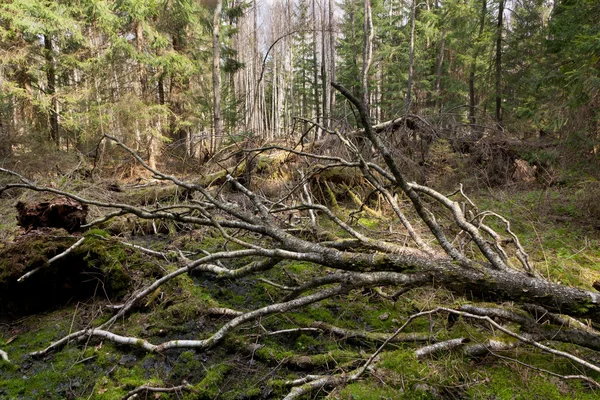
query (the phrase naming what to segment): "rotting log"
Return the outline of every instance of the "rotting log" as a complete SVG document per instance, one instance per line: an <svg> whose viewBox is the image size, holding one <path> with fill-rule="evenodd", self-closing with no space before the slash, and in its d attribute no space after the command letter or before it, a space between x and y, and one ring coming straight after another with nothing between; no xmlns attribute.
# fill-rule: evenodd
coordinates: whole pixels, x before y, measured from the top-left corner
<svg viewBox="0 0 600 400"><path fill-rule="evenodd" d="M27 203L20 201L16 205L18 225L28 230L46 227L57 228L63 228L72 233L80 230L81 226L85 224L88 211L88 206L70 198L60 196L47 201L31 203Z"/></svg>

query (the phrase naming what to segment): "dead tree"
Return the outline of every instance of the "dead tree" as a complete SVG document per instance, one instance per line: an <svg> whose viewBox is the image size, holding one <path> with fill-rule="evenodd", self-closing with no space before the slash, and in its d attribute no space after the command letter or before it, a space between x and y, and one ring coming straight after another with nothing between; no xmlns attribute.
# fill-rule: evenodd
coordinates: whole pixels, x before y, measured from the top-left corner
<svg viewBox="0 0 600 400"><path fill-rule="evenodd" d="M356 169L389 204L410 239L409 246L372 238L345 222L333 209L315 202L306 186L307 174L287 193L276 199L266 198L242 185L229 174L227 180L245 199L247 206L243 207L217 195L202 185L166 174L150 167L136 153L114 137L106 136L129 153L158 179L172 183L196 195L194 202L159 208L102 202L33 183L16 172L0 169L17 180L0 189L23 188L66 196L81 203L112 211L82 227L95 226L116 216L130 214L142 219L162 219L215 230L224 240L237 244L237 249L216 251L189 258L181 252L178 256L179 268L170 272L133 294L115 310L113 317L98 327L74 332L32 355L43 355L78 338L97 337L154 352L183 347L203 351L221 344L232 331L244 324L272 314L283 313L333 297L342 297L353 291L372 288L392 298L415 288L427 286L442 287L473 301L514 302L511 309L470 306L462 309L440 308L412 315L402 327L388 337L374 354L354 369L331 375L310 375L288 383L290 391L286 398L292 399L319 388L336 386L359 378L369 371L385 345L396 338L407 325L416 318L435 313L444 313L469 319L477 319L516 338L518 342L566 358L592 371L600 372L600 366L579 356L556 350L539 342L550 340L570 343L600 351L600 336L595 328L600 321L600 293L555 283L541 277L530 263L527 254L505 218L492 212L480 212L461 187L449 197L431 188L408 181L373 128L365 106L342 86L334 85L358 110L364 135L384 160L383 166L365 160L354 143L339 132L321 128L337 137L355 159L349 160L340 157L307 153L297 149L279 147L301 158L329 165ZM231 316L230 320L203 340L169 340L162 343L153 343L141 337L128 337L111 332L111 327L166 282L193 271L233 280L252 275L259 277L264 271L279 268L284 260L304 261L331 272L293 286L275 282L267 282L284 293L270 304L248 311L224 310L221 315ZM462 348L466 354L477 354L516 345L494 341L469 347L464 337L420 349L420 357L442 350ZM314 221L328 219L351 238L323 240L322 229ZM308 222L299 236L299 228L280 216L292 212L305 216ZM400 193L410 200L413 209L406 213L397 204L395 195ZM228 261L252 257L253 261L241 267L230 267ZM325 329L356 337L354 332L316 325L304 329ZM137 246L141 250L162 259L174 256ZM506 228L498 233L486 222L493 218ZM503 321L521 325L521 334L505 328ZM470 243L476 252L464 252L457 242ZM286 203L296 191L303 202ZM584 379L597 386L590 378L580 375L565 379ZM414 224L425 226L424 233L414 228ZM532 316L541 311L545 317L541 319ZM249 151L263 152L265 148Z"/></svg>

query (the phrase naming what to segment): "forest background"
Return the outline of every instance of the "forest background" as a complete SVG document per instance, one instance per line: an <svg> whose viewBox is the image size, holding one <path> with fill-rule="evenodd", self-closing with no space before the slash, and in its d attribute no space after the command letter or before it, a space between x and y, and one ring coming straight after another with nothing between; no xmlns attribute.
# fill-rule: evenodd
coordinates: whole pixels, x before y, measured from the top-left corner
<svg viewBox="0 0 600 400"><path fill-rule="evenodd" d="M218 10L196 1L10 1L0 7L2 61L0 73L0 158L44 149L79 152L90 157L102 135L109 132L143 153L152 166L165 146L179 150L181 156L200 160L214 154L219 147L246 138L270 140L300 136L307 125L302 118L336 128L356 126L351 112L329 83L335 80L362 98L362 72L368 65L366 97L374 124L409 113L431 116L448 129L439 134L451 138L473 135L472 142L478 140L484 131L475 126L494 126L523 138L551 136L572 144L582 159L593 153L598 133L598 27L595 21L599 5L592 1L427 1L420 3L373 0L366 14L363 1L226 1Z"/></svg>

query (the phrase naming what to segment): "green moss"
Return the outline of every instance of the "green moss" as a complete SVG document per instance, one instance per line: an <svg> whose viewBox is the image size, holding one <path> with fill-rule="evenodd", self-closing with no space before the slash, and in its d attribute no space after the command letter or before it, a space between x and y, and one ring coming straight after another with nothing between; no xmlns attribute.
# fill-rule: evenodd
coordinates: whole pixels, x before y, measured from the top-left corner
<svg viewBox="0 0 600 400"><path fill-rule="evenodd" d="M221 393L222 384L227 373L231 370L231 366L227 364L218 364L208 368L205 377L198 384L194 385L194 399L213 399L218 398Z"/></svg>
<svg viewBox="0 0 600 400"><path fill-rule="evenodd" d="M551 377L517 367L517 371L515 371L515 366L510 366L498 365L494 367L486 369L486 385L475 385L466 391L471 398L490 398L490 396L494 396L499 399L509 399L520 398L558 400L568 397L565 392L561 394L555 380ZM591 398L582 393L581 399L586 398ZM514 372L521 372L525 375L521 375Z"/></svg>
<svg viewBox="0 0 600 400"><path fill-rule="evenodd" d="M131 204L146 205L153 205L158 203L165 204L170 204L179 201L184 201L190 194L187 190L172 184L168 184L166 185L156 185L138 188L137 189L129 190L126 194L126 199L125 201Z"/></svg>
<svg viewBox="0 0 600 400"><path fill-rule="evenodd" d="M394 388L382 384L378 385L368 382L358 382L350 384L343 388L335 398L353 400L389 400L398 399L400 393Z"/></svg>
<svg viewBox="0 0 600 400"><path fill-rule="evenodd" d="M259 156L256 165L255 170L256 168L256 172L261 172L265 171L270 168L274 161L270 158L265 156Z"/></svg>
<svg viewBox="0 0 600 400"><path fill-rule="evenodd" d="M97 236L108 239L109 237L110 239L110 233L109 233L106 231L101 229L93 228L95 229L90 229L84 233L84 236L87 237L92 237Z"/></svg>
<svg viewBox="0 0 600 400"><path fill-rule="evenodd" d="M263 360L270 361L279 362L287 358L293 357L296 353L292 350L286 350L278 349L273 346L266 346L261 348L256 351L256 355Z"/></svg>
<svg viewBox="0 0 600 400"><path fill-rule="evenodd" d="M326 196L329 201L329 203L333 209L334 210L338 210L339 206L336 195L329 185L326 180L324 181L323 182L323 186L324 192Z"/></svg>
<svg viewBox="0 0 600 400"><path fill-rule="evenodd" d="M80 350L73 348L67 348L54 356L51 364L47 365L36 360L29 364L22 364L21 368L8 372L4 370L0 377L0 394L5 395L9 398L29 398L62 399L70 397L87 397L93 387L89 385L103 372L98 368L92 368L84 362L80 362L84 358Z"/></svg>
<svg viewBox="0 0 600 400"><path fill-rule="evenodd" d="M192 375L198 373L202 371L202 364L198 356L194 350L188 350L181 353L177 359L171 372L170 378L176 381L180 381L184 379L189 380Z"/></svg>
<svg viewBox="0 0 600 400"><path fill-rule="evenodd" d="M379 226L381 221L380 219L362 217L358 219L358 224L366 228L371 229L375 229Z"/></svg>
<svg viewBox="0 0 600 400"><path fill-rule="evenodd" d="M51 241L46 235L41 235L29 236L7 246L0 251L0 284L15 280L19 277L26 271L34 269L38 267L44 267L49 259L63 252L75 242L75 239L67 235L64 230L56 230L55 235Z"/></svg>
<svg viewBox="0 0 600 400"><path fill-rule="evenodd" d="M83 245L74 252L74 255L83 257L83 260L87 262L88 267L101 271L104 277L104 283L105 289L109 295L116 297L121 297L127 293L131 283L131 279L128 272L124 269L123 264L127 259L132 250L126 249L118 243L101 239L91 237L85 241Z"/></svg>
<svg viewBox="0 0 600 400"><path fill-rule="evenodd" d="M414 352L410 349L408 350L399 350L383 353L379 367L388 369L399 372L407 379L418 379L426 373L428 369L426 364L423 364L418 361Z"/></svg>
<svg viewBox="0 0 600 400"><path fill-rule="evenodd" d="M314 337L306 335L307 334L300 334L297 339L296 337L295 346L297 350L303 351L313 347L313 348L319 344L319 341L314 338Z"/></svg>

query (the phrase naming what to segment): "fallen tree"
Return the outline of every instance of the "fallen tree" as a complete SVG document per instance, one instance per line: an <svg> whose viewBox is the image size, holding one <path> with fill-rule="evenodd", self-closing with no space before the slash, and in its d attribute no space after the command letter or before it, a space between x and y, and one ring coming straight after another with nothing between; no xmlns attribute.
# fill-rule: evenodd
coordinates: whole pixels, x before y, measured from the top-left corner
<svg viewBox="0 0 600 400"><path fill-rule="evenodd" d="M96 226L118 216L130 214L142 219L169 220L192 227L205 227L235 248L192 255L180 251L167 253L120 241L161 260L176 259L179 267L130 295L123 304L113 307L114 315L99 326L73 332L32 355L42 356L76 339L94 337L158 353L174 348L193 348L204 351L222 344L232 332L244 324L271 315L284 313L331 298L338 298L370 288L392 299L420 286L441 287L472 301L511 302L509 307L466 307L462 309L441 308L413 314L396 332L391 333L371 356L341 373L310 375L285 383L290 389L287 398L292 399L323 387L330 388L358 379L369 371L387 344L395 340L405 327L415 319L435 313L444 313L469 319L477 319L509 335L521 345L530 345L554 355L566 358L591 372L600 373L600 367L581 356L553 349L539 342L550 340L574 344L594 350L600 349L597 327L600 322L600 293L552 282L541 277L529 260L527 253L505 218L495 213L480 211L461 188L448 197L429 187L408 181L370 123L367 109L341 85L333 84L356 107L363 127L361 131L384 161L381 165L365 159L353 141L338 131L330 131L354 158L350 160L335 156L313 154L294 148L276 147L306 161L324 163L328 168L343 167L359 171L366 182L385 200L409 239L405 244L371 237L350 224L333 209L317 203L307 183L312 177L300 172L297 182L277 199L267 198L242 184L230 174L225 175L227 182L244 201L233 202L202 184L172 176L150 167L136 153L115 137L105 136L128 152L157 179L172 183L186 193L194 193L194 199L174 205L154 207L98 201L34 183L18 173L0 168L3 173L12 175L17 181L4 185L0 191L18 188L47 192L67 197L84 205L112 211L80 228ZM262 280L284 293L269 304L249 310L227 310L221 314L232 318L203 339L175 339L153 344L144 338L113 333L111 328L166 283L184 274L201 273L216 279L237 280L279 268L284 260L308 262L329 272L292 285ZM421 357L466 346L469 340L460 337L421 348L417 355ZM464 349L465 354L475 355L517 346L513 343L491 341ZM397 195L405 196L413 207L407 210L399 205ZM325 220L339 232L327 232L319 222ZM492 219L504 229L500 233L487 222ZM258 155L274 146L247 150ZM596 381L582 374L575 377L597 385ZM291 215L298 216L303 223L292 223ZM323 331L326 326L317 324L309 328ZM240 267L238 260L253 260ZM357 336L346 330L348 338ZM544 318L533 316L543 312ZM520 325L520 334L513 328Z"/></svg>

